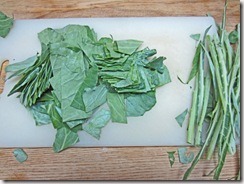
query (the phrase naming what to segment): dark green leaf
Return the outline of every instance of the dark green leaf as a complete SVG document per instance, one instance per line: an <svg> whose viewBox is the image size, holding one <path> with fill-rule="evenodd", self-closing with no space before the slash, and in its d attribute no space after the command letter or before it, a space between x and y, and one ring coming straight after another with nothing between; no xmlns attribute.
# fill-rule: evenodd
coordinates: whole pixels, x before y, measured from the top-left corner
<svg viewBox="0 0 244 184"><path fill-rule="evenodd" d="M55 106L55 104L54 103L50 103L47 108L47 111L49 115L52 122L54 128L56 129L60 128L64 126L63 121L61 115L61 109L59 107Z"/></svg>
<svg viewBox="0 0 244 184"><path fill-rule="evenodd" d="M102 109L94 115L87 123L83 125L83 130L85 131L97 139L100 139L101 129L106 126L110 119L110 112L106 110Z"/></svg>
<svg viewBox="0 0 244 184"><path fill-rule="evenodd" d="M96 65L92 66L87 72L87 74L84 80L81 84L78 90L75 95L73 100L71 104L72 107L85 111L85 106L83 100L83 94L85 89L88 88L94 88L96 86L98 78L98 69Z"/></svg>
<svg viewBox="0 0 244 184"><path fill-rule="evenodd" d="M78 134L72 131L65 127L63 127L59 129L58 128L57 132L54 144L53 143L53 148L54 152L59 152L77 143L78 141L79 143L79 139Z"/></svg>
<svg viewBox="0 0 244 184"><path fill-rule="evenodd" d="M39 102L34 105L33 105L29 108L33 116L33 117L35 120L37 126L42 125L44 125L52 123L52 122L48 113L47 107L48 107L49 102Z"/></svg>
<svg viewBox="0 0 244 184"><path fill-rule="evenodd" d="M111 114L111 118L113 122L122 123L127 123L127 114L126 109L124 96L123 94L113 93L107 93L107 101Z"/></svg>
<svg viewBox="0 0 244 184"><path fill-rule="evenodd" d="M62 35L55 30L51 28L46 28L48 29L45 29L39 33L38 32L38 37L41 43L45 44L46 45L51 44L49 43L54 43L62 41L64 39Z"/></svg>
<svg viewBox="0 0 244 184"><path fill-rule="evenodd" d="M150 91L150 92L138 94L128 94L126 97L126 102L127 116L140 116L144 115L145 112L148 111L155 105L156 101L155 93L154 91Z"/></svg>
<svg viewBox="0 0 244 184"><path fill-rule="evenodd" d="M105 85L100 85L91 89L87 89L83 94L83 99L85 107L86 112L89 112L95 109L100 106L106 102L107 94L108 91Z"/></svg>
<svg viewBox="0 0 244 184"><path fill-rule="evenodd" d="M114 46L116 51L120 52L121 53L128 54L130 55L137 50L139 46L143 43L142 41L134 40L117 40L119 41L115 41L115 45Z"/></svg>
<svg viewBox="0 0 244 184"><path fill-rule="evenodd" d="M173 152L167 152L168 154L168 156L171 168L172 168L173 165L175 161L175 155L174 157L175 151L171 151Z"/></svg>
<svg viewBox="0 0 244 184"><path fill-rule="evenodd" d="M73 120L75 121L70 121L66 122L66 123L70 129L72 129L77 126L82 124L86 121L84 120Z"/></svg>
<svg viewBox="0 0 244 184"><path fill-rule="evenodd" d="M229 35L229 37L230 43L234 44L237 43L238 39L238 32L236 30L232 31Z"/></svg>
<svg viewBox="0 0 244 184"><path fill-rule="evenodd" d="M37 59L37 55L33 56L21 62L15 63L8 65L5 69L6 72L17 72L17 71L25 69L31 66L35 63Z"/></svg>
<svg viewBox="0 0 244 184"><path fill-rule="evenodd" d="M191 71L189 77L187 81L187 84L195 77L198 72L199 67L199 63L201 50L201 46L202 45L198 44L193 60L192 70Z"/></svg>

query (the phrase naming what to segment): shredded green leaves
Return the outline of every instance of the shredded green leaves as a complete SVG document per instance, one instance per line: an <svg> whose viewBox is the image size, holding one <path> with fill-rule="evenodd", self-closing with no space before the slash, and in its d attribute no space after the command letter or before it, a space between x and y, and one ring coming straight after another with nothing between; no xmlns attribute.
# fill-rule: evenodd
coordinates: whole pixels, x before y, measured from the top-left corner
<svg viewBox="0 0 244 184"><path fill-rule="evenodd" d="M14 22L13 18L11 18L6 15L2 12L0 10L0 37L5 38L8 34L13 25L13 20Z"/></svg>
<svg viewBox="0 0 244 184"><path fill-rule="evenodd" d="M32 114L37 126L40 125L52 124L57 131L56 137L53 146L54 152L59 152L79 142L78 131L84 131L95 138L99 139L103 128L107 125L109 121L120 123L127 123L127 116L142 116L145 112L150 110L156 103L155 88L165 85L171 81L168 69L163 63L166 58L162 56L156 57L157 50L146 48L141 49L142 41L130 39L126 40L113 40L112 38L104 37L98 39L94 30L87 26L77 25L69 25L60 29L54 29L48 28L39 33L38 37L41 43L41 52L21 62L9 65L5 70L12 73L9 78L16 77L20 79L10 92L9 96L15 93L19 94L20 101Z"/></svg>

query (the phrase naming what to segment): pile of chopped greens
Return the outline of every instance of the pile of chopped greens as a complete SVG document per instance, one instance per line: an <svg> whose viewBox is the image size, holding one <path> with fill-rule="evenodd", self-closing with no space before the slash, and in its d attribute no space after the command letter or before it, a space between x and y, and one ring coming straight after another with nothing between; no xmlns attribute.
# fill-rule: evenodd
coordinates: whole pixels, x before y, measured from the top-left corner
<svg viewBox="0 0 244 184"><path fill-rule="evenodd" d="M19 76L19 80L10 92L9 96L18 92L20 101L32 114L37 125L41 125L52 124L57 131L56 137L53 146L54 152L59 152L77 143L79 140L78 131L85 131L96 139L100 139L101 129L106 126L110 119L114 122L121 123L127 123L127 116L142 116L145 112L150 110L156 103L155 92L157 87L165 85L171 81L168 69L163 63L166 57L155 57L156 50L147 48L139 50L143 41L133 40L114 40L108 37L103 37L98 40L95 31L88 26L74 25L69 25L60 29L54 29L48 28L39 33L38 37L41 43L41 52L21 62L9 65L5 70L12 73L8 79Z"/></svg>
<svg viewBox="0 0 244 184"><path fill-rule="evenodd" d="M236 151L236 141L240 136L240 24L237 25L236 30L230 33L225 30L227 2L225 5L222 23L218 28L218 32L212 36L207 34L210 27L206 30L202 40L199 34L191 36L198 41L198 43L193 62L193 67L189 77L188 82L195 77L195 86L193 94L192 103L187 132L188 130L187 140L190 144L202 147L194 159L190 167L186 172L183 179L187 179L194 168L205 152L206 152L207 159L211 159L215 149L217 149L218 155L218 162L216 167L214 170L214 179L218 180L222 169L224 165L226 156L228 152L233 155ZM207 133L203 132L204 123L206 123L208 127Z"/></svg>

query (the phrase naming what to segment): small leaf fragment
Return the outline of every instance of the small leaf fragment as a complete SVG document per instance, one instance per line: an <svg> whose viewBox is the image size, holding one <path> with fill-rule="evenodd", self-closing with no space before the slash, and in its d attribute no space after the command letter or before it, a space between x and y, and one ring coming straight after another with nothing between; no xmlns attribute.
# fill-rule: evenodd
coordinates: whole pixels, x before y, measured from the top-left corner
<svg viewBox="0 0 244 184"><path fill-rule="evenodd" d="M187 84L195 77L198 72L199 66L199 60L201 52L201 45L199 44L196 49L196 50L193 60L192 67L189 77L187 81Z"/></svg>
<svg viewBox="0 0 244 184"><path fill-rule="evenodd" d="M200 39L200 36L202 35L198 34L193 34L189 36L191 37L191 38L197 41L201 40Z"/></svg>
<svg viewBox="0 0 244 184"><path fill-rule="evenodd" d="M110 109L112 122L123 123L127 123L127 115L125 101L124 96L123 94L113 93L107 93L107 100L109 108Z"/></svg>
<svg viewBox="0 0 244 184"><path fill-rule="evenodd" d="M188 155L187 152L187 148L183 147L179 148L178 149L179 160L182 164L186 164L191 163L194 158L194 153L192 152L191 151Z"/></svg>
<svg viewBox="0 0 244 184"><path fill-rule="evenodd" d="M11 18L6 15L2 12L0 10L0 37L5 38L8 34L13 25L13 18Z"/></svg>
<svg viewBox="0 0 244 184"><path fill-rule="evenodd" d="M88 123L84 124L83 128L84 130L85 131L94 137L99 140L100 139L101 129L106 126L110 119L110 112L108 110L102 109L97 113L90 119Z"/></svg>
<svg viewBox="0 0 244 184"><path fill-rule="evenodd" d="M233 31L229 34L229 39L230 43L235 44L238 40L238 32L235 30Z"/></svg>
<svg viewBox="0 0 244 184"><path fill-rule="evenodd" d="M59 129L58 128L57 132L54 144L53 145L53 149L55 153L56 151L56 153L61 151L77 143L78 141L79 143L79 139L78 134L65 127L63 127Z"/></svg>
<svg viewBox="0 0 244 184"><path fill-rule="evenodd" d="M30 57L25 60L21 62L14 63L7 66L5 69L6 72L15 72L26 69L26 68L30 67L35 63L37 59L37 55L33 55L35 56Z"/></svg>
<svg viewBox="0 0 244 184"><path fill-rule="evenodd" d="M20 148L18 148L14 150L13 153L15 157L18 162L22 163L28 159L28 156L24 150Z"/></svg>
<svg viewBox="0 0 244 184"><path fill-rule="evenodd" d="M115 47L117 51L125 54L129 54L129 55L136 51L138 47L142 44L142 41L136 40L117 40L119 41L115 41Z"/></svg>
<svg viewBox="0 0 244 184"><path fill-rule="evenodd" d="M173 152L167 152L168 154L168 156L171 168L172 168L173 165L175 161L175 155L174 157L175 151L171 151Z"/></svg>
<svg viewBox="0 0 244 184"><path fill-rule="evenodd" d="M180 126L181 128L183 124L183 123L185 120L185 118L188 112L188 108L186 109L180 114L175 118L178 123Z"/></svg>

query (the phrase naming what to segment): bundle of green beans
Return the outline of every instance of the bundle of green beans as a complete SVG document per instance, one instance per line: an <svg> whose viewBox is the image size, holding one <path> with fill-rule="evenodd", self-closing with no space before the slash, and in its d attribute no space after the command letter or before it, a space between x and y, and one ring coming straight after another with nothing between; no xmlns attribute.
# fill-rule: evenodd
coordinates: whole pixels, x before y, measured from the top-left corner
<svg viewBox="0 0 244 184"><path fill-rule="evenodd" d="M237 25L235 30L229 33L225 30L227 2L225 5L222 23L218 28L218 32L212 36L208 35L207 33L210 27L206 30L202 40L199 40L193 62L193 67L188 82L195 76L195 85L193 93L192 104L190 112L190 116L187 129L188 135L187 140L189 144L202 147L194 159L190 167L186 172L183 179L187 179L194 168L206 151L207 159L211 159L216 148L218 152L218 162L216 168L213 170L214 174L213 178L218 180L225 161L226 156L228 152L233 155L236 151L236 141L239 136L240 138L240 24ZM208 128L207 132L203 132L203 123L207 124Z"/></svg>

